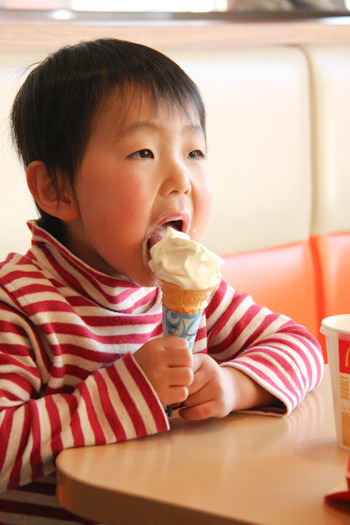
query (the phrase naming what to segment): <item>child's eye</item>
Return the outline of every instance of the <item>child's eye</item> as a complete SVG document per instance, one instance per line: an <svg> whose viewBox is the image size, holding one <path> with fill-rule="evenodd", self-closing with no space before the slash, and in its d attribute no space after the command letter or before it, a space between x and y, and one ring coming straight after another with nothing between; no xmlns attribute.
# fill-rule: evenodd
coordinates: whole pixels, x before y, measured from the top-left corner
<svg viewBox="0 0 350 525"><path fill-rule="evenodd" d="M205 159L206 157L206 155L200 150L194 150L189 153L189 157L193 159Z"/></svg>
<svg viewBox="0 0 350 525"><path fill-rule="evenodd" d="M147 149L142 149L131 154L130 157L133 158L140 159L144 159L153 158L153 155L151 151Z"/></svg>

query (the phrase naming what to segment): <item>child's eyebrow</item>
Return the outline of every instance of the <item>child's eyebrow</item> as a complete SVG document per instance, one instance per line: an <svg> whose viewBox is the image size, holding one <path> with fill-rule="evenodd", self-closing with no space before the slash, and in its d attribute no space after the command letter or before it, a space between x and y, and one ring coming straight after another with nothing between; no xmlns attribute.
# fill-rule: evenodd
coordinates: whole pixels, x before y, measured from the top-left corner
<svg viewBox="0 0 350 525"><path fill-rule="evenodd" d="M122 129L119 136L127 136L141 129L148 129L151 131L158 131L165 127L161 124L150 121L138 121L131 125L126 128ZM183 132L192 133L199 133L203 134L203 127L199 124L194 124L190 123L183 126Z"/></svg>

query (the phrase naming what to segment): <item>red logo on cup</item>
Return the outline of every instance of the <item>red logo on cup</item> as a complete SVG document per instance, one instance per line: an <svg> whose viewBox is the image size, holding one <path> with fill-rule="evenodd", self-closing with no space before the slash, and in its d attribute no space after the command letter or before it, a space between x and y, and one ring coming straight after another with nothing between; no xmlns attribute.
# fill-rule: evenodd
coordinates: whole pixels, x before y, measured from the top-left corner
<svg viewBox="0 0 350 525"><path fill-rule="evenodd" d="M339 340L339 364L340 372L348 374L350 374L350 342L348 339L347 341L343 340Z"/></svg>

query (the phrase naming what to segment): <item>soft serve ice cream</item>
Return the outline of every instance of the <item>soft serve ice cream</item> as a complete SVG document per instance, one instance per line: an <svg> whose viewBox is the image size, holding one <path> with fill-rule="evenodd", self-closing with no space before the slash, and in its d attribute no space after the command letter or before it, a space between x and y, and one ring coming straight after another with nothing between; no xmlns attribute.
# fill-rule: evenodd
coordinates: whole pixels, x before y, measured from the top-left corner
<svg viewBox="0 0 350 525"><path fill-rule="evenodd" d="M168 227L165 236L150 249L151 257L149 265L154 274L160 282L164 281L178 286L183 289L190 290L205 290L217 288L221 280L220 267L223 263L222 259L199 243L190 239L188 235L172 228Z"/></svg>
<svg viewBox="0 0 350 525"><path fill-rule="evenodd" d="M192 348L203 311L211 294L219 285L221 280L220 267L223 263L222 259L208 250L201 244L190 239L188 235L168 227L164 237L150 249L151 257L149 265L160 283L163 294L163 334L168 335L177 335L188 340L190 348Z"/></svg>

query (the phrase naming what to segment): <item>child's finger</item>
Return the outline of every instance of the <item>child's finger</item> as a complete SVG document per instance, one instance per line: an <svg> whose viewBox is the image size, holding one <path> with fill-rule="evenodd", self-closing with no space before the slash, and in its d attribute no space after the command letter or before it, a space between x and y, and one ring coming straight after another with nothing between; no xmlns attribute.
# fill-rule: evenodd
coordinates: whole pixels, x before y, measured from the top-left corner
<svg viewBox="0 0 350 525"><path fill-rule="evenodd" d="M196 421L204 419L207 419L211 417L217 417L215 407L215 401L211 400L191 407L180 408L179 415L184 419L190 421Z"/></svg>
<svg viewBox="0 0 350 525"><path fill-rule="evenodd" d="M168 383L171 387L174 386L184 386L189 387L193 381L193 372L191 368L187 367L175 367L170 369L167 373L167 377L166 379Z"/></svg>

